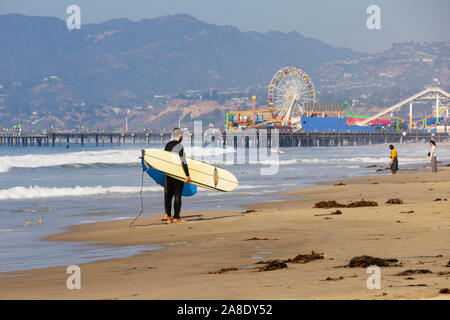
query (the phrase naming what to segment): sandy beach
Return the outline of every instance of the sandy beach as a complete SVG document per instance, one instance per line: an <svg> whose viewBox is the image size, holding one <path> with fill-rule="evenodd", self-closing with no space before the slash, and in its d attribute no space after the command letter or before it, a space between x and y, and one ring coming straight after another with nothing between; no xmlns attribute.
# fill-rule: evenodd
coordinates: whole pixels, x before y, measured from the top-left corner
<svg viewBox="0 0 450 320"><path fill-rule="evenodd" d="M165 247L126 258L81 264L81 290L67 290L66 285L66 266L0 274L0 299L447 299L450 295L438 292L450 286L450 168L442 168L437 174L415 171L394 175L381 175L327 182L312 188L286 193L291 199L251 205L241 210L198 212L185 212L187 223L167 225L160 221L161 216L150 216L139 219L134 227L128 228L130 220L123 220L72 226L64 233L47 237L44 241L94 241L116 246L161 244ZM353 257L365 255L399 260L395 266L381 267L381 289L368 289L366 283L369 276L365 267L345 268ZM284 269L257 272L264 264L255 263L274 259L284 260L313 252L323 254L323 258L304 263L287 262ZM348 208L312 208L316 202L334 200L343 204L362 199L378 202L378 206ZM428 270L417 274L397 275L407 270ZM388 199L400 198L404 204L387 204ZM230 271L216 273L223 268L234 268ZM342 213L329 215L339 209Z"/></svg>

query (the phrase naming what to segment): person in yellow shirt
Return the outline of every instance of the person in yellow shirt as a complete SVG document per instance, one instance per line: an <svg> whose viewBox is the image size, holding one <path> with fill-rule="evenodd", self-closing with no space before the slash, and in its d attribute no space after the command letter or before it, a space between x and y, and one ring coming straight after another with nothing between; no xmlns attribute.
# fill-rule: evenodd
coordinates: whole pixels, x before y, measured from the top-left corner
<svg viewBox="0 0 450 320"><path fill-rule="evenodd" d="M391 157L390 166L392 174L396 174L396 172L398 169L398 155L397 150L393 147L395 146L391 145L389 147L391 151Z"/></svg>

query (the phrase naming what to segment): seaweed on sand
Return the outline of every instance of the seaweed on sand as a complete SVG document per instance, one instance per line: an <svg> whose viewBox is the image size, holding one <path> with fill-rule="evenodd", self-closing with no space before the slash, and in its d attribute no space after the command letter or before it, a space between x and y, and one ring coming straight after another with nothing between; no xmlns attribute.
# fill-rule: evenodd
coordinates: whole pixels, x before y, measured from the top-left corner
<svg viewBox="0 0 450 320"><path fill-rule="evenodd" d="M354 207L367 207L378 206L378 203L374 201L367 200L361 199L363 200L352 202L351 201L348 205L347 203L347 207L351 208Z"/></svg>
<svg viewBox="0 0 450 320"><path fill-rule="evenodd" d="M279 239L274 239L264 238L252 237L254 238L250 238L243 240L245 241L249 241L264 240L277 240Z"/></svg>
<svg viewBox="0 0 450 320"><path fill-rule="evenodd" d="M390 204L402 204L404 203L402 199L396 198L392 198L394 199L390 199L385 203Z"/></svg>
<svg viewBox="0 0 450 320"><path fill-rule="evenodd" d="M312 250L311 254L300 254L295 257L291 259L291 258L285 260L277 259L257 262L256 264L264 264L266 265L258 269L258 271L269 271L283 268L287 268L287 263L298 263L302 264L310 262L315 260L324 259L323 255L325 254L321 253L317 253L313 251Z"/></svg>
<svg viewBox="0 0 450 320"><path fill-rule="evenodd" d="M314 204L313 208L348 208L363 207L367 207L378 206L378 203L374 201L366 200L363 199L359 201L351 201L351 202L347 204L343 204L339 203L334 200L328 201L320 201Z"/></svg>
<svg viewBox="0 0 450 320"><path fill-rule="evenodd" d="M223 268L216 271L212 271L208 273L210 274L224 274L230 271L235 271L239 270L239 269L235 267L232 267L228 268Z"/></svg>
<svg viewBox="0 0 450 320"><path fill-rule="evenodd" d="M298 263L302 264L310 262L316 260L324 259L324 254L322 253L317 253L313 251L312 250L311 254L300 254L295 257L291 259L288 259L283 262L288 263Z"/></svg>
<svg viewBox="0 0 450 320"><path fill-rule="evenodd" d="M329 214L317 214L314 216L321 216L336 215L340 215L342 214L342 210L341 212L339 209Z"/></svg>
<svg viewBox="0 0 450 320"><path fill-rule="evenodd" d="M401 266L401 264L399 264L397 259L390 259L380 258L364 255L362 256L358 256L351 259L348 265L348 267L354 268L355 267L364 267L362 268L368 267L372 265L375 265L379 267L386 267Z"/></svg>
<svg viewBox="0 0 450 320"><path fill-rule="evenodd" d="M271 271L279 269L287 268L288 267L286 263L278 259L274 259L276 260L272 260L266 261L264 266L259 268L257 271L259 272L266 271Z"/></svg>
<svg viewBox="0 0 450 320"><path fill-rule="evenodd" d="M415 274L431 274L432 272L430 270L426 269L408 269L410 270L406 270L397 274L399 276L405 276Z"/></svg>

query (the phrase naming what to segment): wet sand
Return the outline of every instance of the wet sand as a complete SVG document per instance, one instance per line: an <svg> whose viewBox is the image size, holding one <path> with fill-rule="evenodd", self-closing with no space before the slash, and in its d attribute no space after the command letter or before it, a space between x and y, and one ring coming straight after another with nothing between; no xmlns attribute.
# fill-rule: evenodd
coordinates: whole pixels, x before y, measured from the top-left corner
<svg viewBox="0 0 450 320"><path fill-rule="evenodd" d="M450 168L445 168L436 174L420 171L394 175L381 175L328 182L312 188L284 193L296 199L251 205L239 210L184 213L187 223L170 225L162 223L159 215L140 218L134 227L128 229L129 219L68 227L68 232L47 237L46 241L94 241L116 246L162 244L165 248L125 258L81 264L81 290L67 290L66 285L66 266L6 273L0 273L0 299L437 299L447 299L450 294L438 294L441 289L450 287L450 267L446 266L450 259ZM381 289L368 289L366 268L345 268L351 258L362 255L398 259L401 266L381 268ZM313 251L324 254L324 258L303 264L287 263L287 268L264 272L256 272L257 262L263 260L292 258ZM315 203L322 200L333 200L343 203L362 199L376 201L380 206L356 208L339 208L341 215L326 215L337 209L312 209ZM401 276L396 274L409 269L427 269L430 273ZM405 204L385 204L390 198L400 198ZM208 274L223 268L238 268L234 271ZM267 240L246 240L256 238Z"/></svg>

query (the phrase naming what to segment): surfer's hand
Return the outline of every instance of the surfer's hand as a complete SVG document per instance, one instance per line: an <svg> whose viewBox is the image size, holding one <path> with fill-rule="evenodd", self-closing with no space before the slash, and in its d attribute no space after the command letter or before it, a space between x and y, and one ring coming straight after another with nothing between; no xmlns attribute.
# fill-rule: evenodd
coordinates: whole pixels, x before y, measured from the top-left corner
<svg viewBox="0 0 450 320"><path fill-rule="evenodd" d="M190 176L187 176L185 182L186 183L190 183L191 179Z"/></svg>

